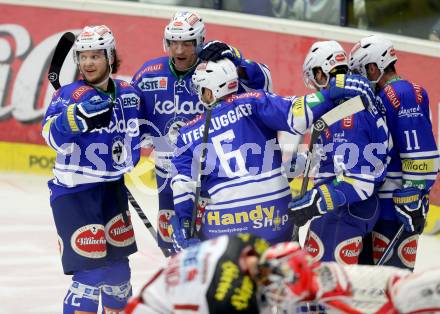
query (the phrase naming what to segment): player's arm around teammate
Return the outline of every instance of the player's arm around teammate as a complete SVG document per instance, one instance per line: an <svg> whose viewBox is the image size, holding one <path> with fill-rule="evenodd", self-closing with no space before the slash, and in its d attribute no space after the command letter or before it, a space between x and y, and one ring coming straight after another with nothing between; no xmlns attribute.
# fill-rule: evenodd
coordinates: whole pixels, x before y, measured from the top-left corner
<svg viewBox="0 0 440 314"><path fill-rule="evenodd" d="M170 217L174 215L174 207L170 183L172 178L171 167L171 161L179 128L199 115L204 112L204 107L191 87L191 77L200 59L197 52L202 51L206 35L206 25L203 18L195 12L187 11L180 11L175 13L164 29L163 44L166 55L161 57L146 61L133 76L131 84L141 95L143 101L141 105L141 134L150 136L154 152L156 179L159 195L158 232L158 246L172 251L172 241L168 231L168 224ZM231 55L231 59L235 60L243 75L239 81L238 92L240 93L254 89L263 89L271 91L272 85L270 72L265 65L243 59L240 53L240 57Z"/></svg>
<svg viewBox="0 0 440 314"><path fill-rule="evenodd" d="M234 65L228 58L198 65L192 80L198 91L200 101L212 111L212 115L207 140L209 148L207 158L203 160L202 190L209 194L211 202L206 208L205 222L202 226L202 238L211 238L225 233L250 232L261 236L272 243L286 241L291 235L292 222L288 220L287 207L290 195L288 184L281 170L281 159L279 149L275 149L274 156L270 157L266 156L267 142L276 141L276 131L285 131L295 134L303 134L310 125L324 113L335 107L333 100L350 98L361 93L367 103L373 101L364 95L372 92L364 79L357 75L341 79L341 85L306 96L298 97L283 97L261 91L236 95L238 74ZM177 172L172 181L175 208L177 217L173 219L173 235L176 247L180 249L189 246L196 239L190 239L192 216L196 191L197 174L206 115L201 115L182 128L178 137L176 155L172 162ZM242 145L255 145L261 148L261 153L246 158L241 151ZM233 146L224 151L222 142L226 142Z"/></svg>
<svg viewBox="0 0 440 314"><path fill-rule="evenodd" d="M293 214L294 222L300 226L315 217L311 223L305 245L316 259L324 261L336 261L346 264L357 264L362 246L362 238L371 231L379 216L380 210L377 192L383 181L386 173L389 134L384 120L378 111L375 103L366 109L343 119L323 131L319 138L319 143L322 152L319 156L319 169L315 176L315 186L300 199L293 200L289 206ZM340 44L335 41L320 41L312 45L304 61L303 70L305 84L310 88L321 90L329 88L331 78L345 75L348 71L347 56Z"/></svg>
<svg viewBox="0 0 440 314"><path fill-rule="evenodd" d="M381 36L373 35L362 39L352 48L349 61L351 70L358 72L368 78L375 86L377 94L382 101L388 127L392 136L393 142L386 180L379 193L382 210L380 218L374 230L373 243L376 243L376 260L380 257L385 245L395 236L402 223L405 229L396 246L386 264L412 269L415 263L418 237L423 230L429 205L429 192L436 179L439 169L439 157L431 122L428 95L424 88L399 76L396 69L397 54L391 41Z"/></svg>

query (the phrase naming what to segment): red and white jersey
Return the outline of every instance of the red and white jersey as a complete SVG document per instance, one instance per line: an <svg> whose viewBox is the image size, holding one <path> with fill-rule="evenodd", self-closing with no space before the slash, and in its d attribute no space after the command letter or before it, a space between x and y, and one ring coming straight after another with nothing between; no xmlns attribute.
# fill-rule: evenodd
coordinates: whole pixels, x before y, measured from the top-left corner
<svg viewBox="0 0 440 314"><path fill-rule="evenodd" d="M165 268L161 269L144 287L139 296L131 301L124 313L131 314L145 314L149 313L164 314L184 314L198 313L202 314L233 313L257 313L256 289L255 284L247 274L241 270L239 265L240 255L244 248L251 246L253 250L260 254L268 247L266 242L249 234L241 234L234 237L221 236L191 247L172 257Z"/></svg>

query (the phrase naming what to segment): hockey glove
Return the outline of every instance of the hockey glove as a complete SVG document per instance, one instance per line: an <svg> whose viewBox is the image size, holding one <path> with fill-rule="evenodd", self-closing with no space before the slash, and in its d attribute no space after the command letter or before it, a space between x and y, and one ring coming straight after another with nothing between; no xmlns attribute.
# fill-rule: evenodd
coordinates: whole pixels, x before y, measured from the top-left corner
<svg viewBox="0 0 440 314"><path fill-rule="evenodd" d="M323 184L306 192L302 198L298 199L293 199L288 206L291 212L293 219L293 223L297 226L303 226L309 220L316 216L320 216L343 205L346 201L344 195L340 192L334 189L331 185Z"/></svg>
<svg viewBox="0 0 440 314"><path fill-rule="evenodd" d="M86 132L108 126L111 119L111 102L106 100L101 100L97 101L88 101L77 104L72 104L65 108L61 114L55 119L55 125L59 132L65 135L73 135Z"/></svg>
<svg viewBox="0 0 440 314"><path fill-rule="evenodd" d="M184 249L188 247L196 244L200 242L200 239L196 238L190 238L191 219L184 217L180 218L176 215L173 215L170 219L170 225L172 229L170 233L172 237L173 242L173 246L176 252L182 251Z"/></svg>
<svg viewBox="0 0 440 314"><path fill-rule="evenodd" d="M361 98L365 106L372 106L376 104L376 98L374 93L371 88L369 80L364 77L360 75L354 75L338 74L335 78L330 81L329 92L330 98L334 101L346 100L354 97L359 95Z"/></svg>
<svg viewBox="0 0 440 314"><path fill-rule="evenodd" d="M242 63L244 58L243 57L239 50L220 41L214 40L216 41L211 41L205 44L198 53L199 59L206 61L213 61L215 62L223 58L227 58L233 62L236 67L240 66Z"/></svg>
<svg viewBox="0 0 440 314"><path fill-rule="evenodd" d="M416 232L421 234L423 230L427 214L429 203L429 198L428 194L424 193L417 188L413 187L407 187L407 188L395 190L393 194L393 198L394 206L397 215L400 220L404 225L406 232Z"/></svg>

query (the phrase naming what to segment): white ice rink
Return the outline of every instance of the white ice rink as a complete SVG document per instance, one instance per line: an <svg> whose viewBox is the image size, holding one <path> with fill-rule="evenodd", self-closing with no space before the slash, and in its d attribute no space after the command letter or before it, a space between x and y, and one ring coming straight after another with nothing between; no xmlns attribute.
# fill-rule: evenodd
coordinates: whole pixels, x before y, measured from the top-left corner
<svg viewBox="0 0 440 314"><path fill-rule="evenodd" d="M49 177L0 173L0 303L0 314L21 313L61 313L63 298L70 283L70 277L63 275L58 252L56 233L49 204L49 195L46 183ZM134 212L132 214L139 251L131 257L132 281L135 294L158 266L163 265L164 259L160 251L156 247L151 236ZM416 271L439 265L440 251L440 239L429 236L422 236L420 243L419 254L416 265ZM136 198L151 220L155 222L155 214L157 206L157 200L153 197L148 198L142 195L134 193Z"/></svg>

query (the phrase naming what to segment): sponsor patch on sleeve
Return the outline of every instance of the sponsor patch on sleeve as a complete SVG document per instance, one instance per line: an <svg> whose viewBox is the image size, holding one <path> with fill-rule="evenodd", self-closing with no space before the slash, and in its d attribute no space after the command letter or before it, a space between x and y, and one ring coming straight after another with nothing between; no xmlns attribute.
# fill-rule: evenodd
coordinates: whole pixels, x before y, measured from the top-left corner
<svg viewBox="0 0 440 314"><path fill-rule="evenodd" d="M418 84L412 83L412 84L416 99L416 103L420 105L423 101L423 98L422 89Z"/></svg>
<svg viewBox="0 0 440 314"><path fill-rule="evenodd" d="M398 109L400 106L400 99L399 99L395 90L392 85L387 85L384 89L385 94L388 100L392 106L396 109Z"/></svg>
<svg viewBox="0 0 440 314"><path fill-rule="evenodd" d="M72 94L72 98L76 101L77 101L84 95L89 91L94 89L91 86L83 85L74 90Z"/></svg>

